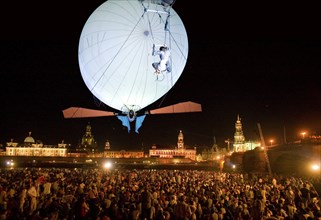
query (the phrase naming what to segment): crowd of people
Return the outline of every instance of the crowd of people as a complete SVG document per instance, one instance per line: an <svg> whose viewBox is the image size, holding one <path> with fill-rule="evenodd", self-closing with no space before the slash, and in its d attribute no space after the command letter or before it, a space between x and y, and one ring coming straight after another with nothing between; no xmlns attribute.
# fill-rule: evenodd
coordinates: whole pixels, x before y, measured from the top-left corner
<svg viewBox="0 0 321 220"><path fill-rule="evenodd" d="M11 219L36 220L40 219L57 220L128 220L213 220L234 219L239 220L254 219L321 219L320 200L318 193L313 184L310 180L296 177L256 174L228 173L211 171L183 170L139 170L93 169L33 168L19 169L0 169L0 219Z"/></svg>

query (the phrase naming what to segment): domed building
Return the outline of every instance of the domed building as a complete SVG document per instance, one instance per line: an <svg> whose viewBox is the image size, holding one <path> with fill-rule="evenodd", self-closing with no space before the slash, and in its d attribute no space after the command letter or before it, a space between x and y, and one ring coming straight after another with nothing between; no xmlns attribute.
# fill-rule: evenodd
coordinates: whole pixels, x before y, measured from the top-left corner
<svg viewBox="0 0 321 220"><path fill-rule="evenodd" d="M86 131L82 138L81 143L78 150L81 151L89 153L97 153L99 151L98 148L97 143L94 138L94 135L92 133L92 128L89 122L86 127Z"/></svg>
<svg viewBox="0 0 321 220"><path fill-rule="evenodd" d="M17 143L12 140L6 144L6 155L9 156L61 156L63 157L67 155L67 147L65 143L63 142L57 145L45 145L40 141L36 142L34 138L31 136L31 132L29 132L29 135L25 138L23 143L21 144Z"/></svg>
<svg viewBox="0 0 321 220"><path fill-rule="evenodd" d="M35 144L35 140L34 139L31 135L31 132L29 132L29 136L27 136L24 140L24 144L26 145L30 145Z"/></svg>

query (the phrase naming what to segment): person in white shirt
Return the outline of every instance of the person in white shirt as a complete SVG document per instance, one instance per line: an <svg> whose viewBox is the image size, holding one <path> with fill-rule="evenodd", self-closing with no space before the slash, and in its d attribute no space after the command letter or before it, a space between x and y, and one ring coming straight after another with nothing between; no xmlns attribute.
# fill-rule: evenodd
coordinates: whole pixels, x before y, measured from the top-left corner
<svg viewBox="0 0 321 220"><path fill-rule="evenodd" d="M30 187L27 192L28 197L29 195L30 201L30 211L29 213L30 215L33 214L34 210L35 212L37 208L37 192L36 187L34 182Z"/></svg>
<svg viewBox="0 0 321 220"><path fill-rule="evenodd" d="M24 211L24 206L27 196L27 190L26 188L22 188L20 193L19 195L20 201L19 206L19 210L22 214Z"/></svg>
<svg viewBox="0 0 321 220"><path fill-rule="evenodd" d="M50 182L46 180L44 184L43 185L43 194L46 195L51 194L51 182Z"/></svg>
<svg viewBox="0 0 321 220"><path fill-rule="evenodd" d="M152 65L157 73L166 72L171 72L171 65L170 58L171 54L170 49L166 46L160 46L159 50L155 50L155 45L153 45L153 51L152 55L154 56L159 55L161 61L153 63Z"/></svg>

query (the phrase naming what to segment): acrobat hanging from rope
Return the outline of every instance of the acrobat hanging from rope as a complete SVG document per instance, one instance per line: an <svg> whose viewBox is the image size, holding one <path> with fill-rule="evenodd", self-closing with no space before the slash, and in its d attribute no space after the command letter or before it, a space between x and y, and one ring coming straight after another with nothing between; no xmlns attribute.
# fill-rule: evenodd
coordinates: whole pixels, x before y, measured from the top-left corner
<svg viewBox="0 0 321 220"><path fill-rule="evenodd" d="M171 63L170 59L171 53L169 48L165 45L160 46L159 49L160 50L155 50L155 44L153 44L153 51L152 55L154 56L159 55L161 61L152 63L152 65L156 72L158 75L158 73L171 72Z"/></svg>

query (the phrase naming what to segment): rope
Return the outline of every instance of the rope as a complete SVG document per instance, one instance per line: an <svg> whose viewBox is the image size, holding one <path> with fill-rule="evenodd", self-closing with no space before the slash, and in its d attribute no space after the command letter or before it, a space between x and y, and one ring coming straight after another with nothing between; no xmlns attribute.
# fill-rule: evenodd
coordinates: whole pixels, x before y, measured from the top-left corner
<svg viewBox="0 0 321 220"><path fill-rule="evenodd" d="M97 85L101 79L102 79L106 72L109 68L110 66L118 55L128 40L130 36L131 36L133 32L136 28L139 23L140 23L141 19L142 18L140 18L132 30L123 44L122 44L120 48L116 54L113 58L109 65L108 65L103 73L96 82L90 90L91 93L93 90ZM80 108L79 106L75 112L74 112L73 116L77 113Z"/></svg>

